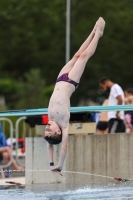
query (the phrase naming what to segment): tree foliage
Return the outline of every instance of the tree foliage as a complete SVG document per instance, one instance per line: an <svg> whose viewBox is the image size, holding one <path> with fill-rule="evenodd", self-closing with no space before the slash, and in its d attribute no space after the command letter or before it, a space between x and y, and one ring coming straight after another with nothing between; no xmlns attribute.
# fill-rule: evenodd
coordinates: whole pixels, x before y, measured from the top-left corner
<svg viewBox="0 0 133 200"><path fill-rule="evenodd" d="M17 95L19 90L17 82L13 80L8 78L9 79L5 78L6 79L1 78L0 81L0 94L4 96L6 100L6 103L7 107L11 109L14 108L14 103L16 100Z"/></svg>
<svg viewBox="0 0 133 200"><path fill-rule="evenodd" d="M48 105L44 98L46 94L47 98L52 94L52 91L51 85L53 85L60 70L65 63L65 43L66 21L66 1L58 0L51 1L35 0L22 1L14 0L0 0L0 23L1 27L0 36L0 80L11 81L13 82L3 87L0 81L0 94L7 94L8 87L11 86L10 90L6 99L10 103L8 107L17 107L18 108L35 106L36 107L44 107ZM88 62L84 73L81 79L80 85L78 89L72 97L72 105L77 105L81 98L86 99L92 99L98 102L100 101L101 93L98 84L99 79L103 76L107 76L119 84L124 88L129 86L133 86L132 76L133 72L132 61L132 52L133 42L132 38L133 30L132 24L133 8L133 0L122 0L110 1L100 0L96 1L90 0L71 0L71 58L89 34L99 16L105 17L106 25L104 36L100 40L95 54ZM32 78L41 78L40 80L32 81L29 77L29 73ZM32 88L36 91L36 95L31 92ZM40 74L36 71L33 70L40 69ZM22 97L15 99L16 95ZM11 100L9 101L9 96L12 96ZM16 89L21 86L21 90ZM41 88L45 87L45 91ZM31 84L35 81L34 85ZM19 85L20 78L21 80Z"/></svg>
<svg viewBox="0 0 133 200"><path fill-rule="evenodd" d="M20 81L18 84L19 89L18 96L18 100L16 104L16 108L28 109L33 108L40 108L47 107L48 105L49 99L51 94L53 90L53 86L51 85L47 87L45 87L45 82L43 78L41 76L40 70L36 69L31 69L31 71L25 74L24 79L25 77L25 81Z"/></svg>

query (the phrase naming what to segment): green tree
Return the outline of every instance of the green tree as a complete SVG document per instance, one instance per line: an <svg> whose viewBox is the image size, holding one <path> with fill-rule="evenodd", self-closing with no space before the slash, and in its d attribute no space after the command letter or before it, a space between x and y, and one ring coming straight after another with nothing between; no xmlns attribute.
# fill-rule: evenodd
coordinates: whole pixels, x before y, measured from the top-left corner
<svg viewBox="0 0 133 200"><path fill-rule="evenodd" d="M33 0L26 1L26 0L21 1L15 0L0 0L0 22L1 26L0 37L0 78L15 80L23 79L26 72L28 73L32 68L40 69L41 74L45 81L45 87L49 89L49 85L54 84L59 71L65 63L65 46L66 12L66 1L58 0L53 1ZM128 86L133 86L132 76L133 72L132 61L132 50L133 42L132 37L133 29L132 25L133 7L133 0L122 0L110 1L100 0L96 1L92 0L71 0L71 58L89 34L99 16L103 16L106 22L105 34L100 40L95 54L88 62L79 87L72 97L71 105L77 105L81 98L87 99L89 98L99 102L102 95L99 89L98 82L102 76L107 76L119 84L124 88Z"/></svg>
<svg viewBox="0 0 133 200"><path fill-rule="evenodd" d="M72 105L76 104L77 100L80 100L80 97L89 98L95 101L99 102L102 94L100 90L98 85L99 79L103 76L107 76L115 82L121 85L125 89L128 85L133 86L132 76L133 72L132 61L133 61L132 54L133 41L132 38L133 29L132 25L133 5L133 1L129 0L106 1L102 0L97 1L89 0L85 1L75 0L72 3L72 15L71 36L72 40L71 45L71 52L73 55L75 51L88 35L92 28L97 18L101 16L106 20L106 26L104 36L100 40L95 54L88 62L80 84L79 88L73 96L72 99Z"/></svg>
<svg viewBox="0 0 133 200"><path fill-rule="evenodd" d="M5 79L1 78L0 81L0 97L1 95L5 97L6 105L9 110L9 108L12 109L14 108L14 103L16 100L16 99L19 89L16 81L13 80L8 78L7 80L7 78Z"/></svg>
<svg viewBox="0 0 133 200"><path fill-rule="evenodd" d="M36 108L40 108L47 107L48 105L49 99L53 90L53 86L46 87L44 79L42 77L39 69L33 69L29 72L24 75L25 81L20 81L18 84L19 87L18 100L16 104L16 108L19 109L25 109Z"/></svg>
<svg viewBox="0 0 133 200"><path fill-rule="evenodd" d="M0 0L0 22L1 26L0 39L0 70L3 72L4 76L11 76L16 79L18 79L25 74L26 71L32 68L40 68L48 83L50 82L46 74L56 77L57 72L56 70L60 68L60 62L64 62L65 58L64 54L65 40L65 2L58 0L53 1L33 0L26 1L26 0L21 1L13 0L6 0L8 1Z"/></svg>

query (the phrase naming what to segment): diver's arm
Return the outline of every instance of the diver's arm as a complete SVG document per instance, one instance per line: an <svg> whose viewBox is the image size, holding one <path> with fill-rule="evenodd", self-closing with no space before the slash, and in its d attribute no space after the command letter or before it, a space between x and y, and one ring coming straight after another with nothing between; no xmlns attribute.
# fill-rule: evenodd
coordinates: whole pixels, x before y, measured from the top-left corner
<svg viewBox="0 0 133 200"><path fill-rule="evenodd" d="M64 129L62 131L62 143L61 148L59 161L58 166L61 170L66 156L67 150L68 137L69 125L68 123L68 126Z"/></svg>
<svg viewBox="0 0 133 200"><path fill-rule="evenodd" d="M60 156L58 164L54 169L55 171L59 171L57 170L61 171L63 166L64 161L66 156L67 150L68 137L69 127L69 122L68 124L65 129L64 127L62 130L62 143L61 147Z"/></svg>
<svg viewBox="0 0 133 200"><path fill-rule="evenodd" d="M50 164L52 162L54 162L53 153L54 155L54 149L53 145L52 145L48 143L47 144L47 148L49 160Z"/></svg>

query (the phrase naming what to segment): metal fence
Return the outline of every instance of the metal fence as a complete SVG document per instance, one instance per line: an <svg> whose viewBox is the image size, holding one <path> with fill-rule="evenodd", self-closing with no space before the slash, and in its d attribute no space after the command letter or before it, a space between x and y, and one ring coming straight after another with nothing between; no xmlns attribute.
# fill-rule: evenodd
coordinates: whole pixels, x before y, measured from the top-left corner
<svg viewBox="0 0 133 200"><path fill-rule="evenodd" d="M13 126L13 122L8 118L0 118L0 121L3 129L3 133L4 133L6 137L5 129L6 131L6 126L9 126L10 136L9 135L10 139L10 157L9 161L6 165L2 164L2 159L0 162L0 172L2 176L2 178L5 178L4 171L4 169L8 169L7 172L9 169L10 165L11 167L13 157L15 157L15 159L18 165L25 167L25 161L24 163L25 157L25 151L22 153L20 153L19 145L20 131L20 124L21 126L21 138L24 143L24 149L25 147L25 138L27 137L31 137L33 136L33 132L29 125L28 126L25 122L26 117L24 116L19 118L18 118L15 123L15 126ZM14 140L13 140L15 137L15 147L13 144ZM22 163L22 159L20 158L24 158Z"/></svg>

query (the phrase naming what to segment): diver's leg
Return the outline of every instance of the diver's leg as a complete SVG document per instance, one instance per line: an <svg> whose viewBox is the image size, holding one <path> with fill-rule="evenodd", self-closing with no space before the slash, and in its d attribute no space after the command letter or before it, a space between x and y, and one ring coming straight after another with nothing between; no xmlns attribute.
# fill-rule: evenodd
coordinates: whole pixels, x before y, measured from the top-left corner
<svg viewBox="0 0 133 200"><path fill-rule="evenodd" d="M78 50L70 61L63 67L58 76L58 77L65 73L69 73L80 56L87 48L90 44L95 34L96 29L98 21L101 19L99 18L94 27L92 31L88 37L81 46L79 50Z"/></svg>
<svg viewBox="0 0 133 200"><path fill-rule="evenodd" d="M99 39L103 34L104 26L105 26L105 22L101 17L100 20L99 19L97 25L96 29L95 34L91 42L87 48L79 57L75 63L73 67L69 73L69 78L73 80L78 83L79 83L81 77L85 68L85 66L90 57L94 54L97 47L97 46Z"/></svg>

